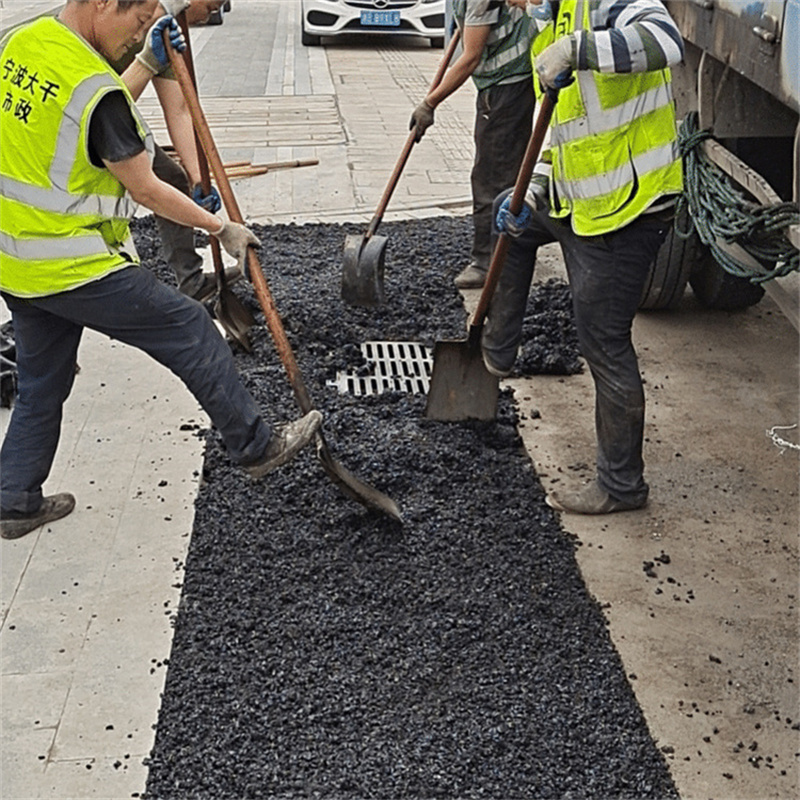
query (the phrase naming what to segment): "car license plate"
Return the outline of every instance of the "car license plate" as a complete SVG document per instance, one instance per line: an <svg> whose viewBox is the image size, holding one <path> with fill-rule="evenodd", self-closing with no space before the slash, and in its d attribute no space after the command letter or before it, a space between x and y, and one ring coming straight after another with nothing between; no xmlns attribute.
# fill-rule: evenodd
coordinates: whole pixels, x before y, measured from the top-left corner
<svg viewBox="0 0 800 800"><path fill-rule="evenodd" d="M396 10L361 10L360 21L362 26L371 26L396 27L400 26L400 12Z"/></svg>

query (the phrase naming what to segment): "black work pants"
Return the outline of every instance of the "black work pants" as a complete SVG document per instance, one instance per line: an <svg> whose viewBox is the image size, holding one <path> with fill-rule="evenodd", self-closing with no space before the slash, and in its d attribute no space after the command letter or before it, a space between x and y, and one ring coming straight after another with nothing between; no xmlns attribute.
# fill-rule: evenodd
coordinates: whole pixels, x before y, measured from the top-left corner
<svg viewBox="0 0 800 800"><path fill-rule="evenodd" d="M580 350L588 365L595 385L595 418L597 441L597 479L601 488L616 499L637 504L647 498L648 486L644 480L642 451L645 402L643 387L632 339L632 322L639 305L650 268L671 224L666 214L643 215L619 230L601 236L583 237L575 235L568 221L552 219L545 210L534 214L532 222L520 237L511 239L506 259L487 317L482 344L491 361L501 369L510 369L516 357L522 334L522 325L538 247L556 241L560 243L569 279ZM497 197L495 212L510 190Z"/></svg>
<svg viewBox="0 0 800 800"><path fill-rule="evenodd" d="M529 77L516 83L503 84L482 90L477 95L474 134L475 156L471 177L474 235L470 261L485 271L490 263L492 251L493 217L492 208L496 195L514 184L531 134L535 100L532 81Z"/></svg>

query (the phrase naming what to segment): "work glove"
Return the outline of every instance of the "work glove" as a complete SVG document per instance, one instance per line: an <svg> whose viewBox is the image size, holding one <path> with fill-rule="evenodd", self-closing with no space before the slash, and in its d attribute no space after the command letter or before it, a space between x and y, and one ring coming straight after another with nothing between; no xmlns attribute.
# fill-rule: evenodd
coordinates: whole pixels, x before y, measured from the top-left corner
<svg viewBox="0 0 800 800"><path fill-rule="evenodd" d="M194 187L192 191L192 198L194 202L211 213L215 213L220 210L222 205L220 196L216 188L211 186L209 193L205 195L202 185L198 183Z"/></svg>
<svg viewBox="0 0 800 800"><path fill-rule="evenodd" d="M170 64L163 38L163 32L168 29L171 46L180 53L186 49L186 44L182 33L174 17L166 15L157 20L147 33L143 49L136 55L136 59L152 73L159 76Z"/></svg>
<svg viewBox="0 0 800 800"><path fill-rule="evenodd" d="M549 199L549 178L547 174L534 173L526 193L525 202L527 204L537 211L541 211L548 207Z"/></svg>
<svg viewBox="0 0 800 800"><path fill-rule="evenodd" d="M532 221L533 210L526 199L518 216L511 213L510 208L512 193L505 198L501 204L496 217L496 227L500 232L504 232L515 238L521 235Z"/></svg>
<svg viewBox="0 0 800 800"><path fill-rule="evenodd" d="M167 14L177 18L179 14L187 9L190 5L191 0L159 0L159 2Z"/></svg>
<svg viewBox="0 0 800 800"><path fill-rule="evenodd" d="M538 55L535 60L535 69L541 84L545 89L563 89L574 81L572 73L576 66L576 56L575 52L576 42L574 35L570 34L557 40Z"/></svg>
<svg viewBox="0 0 800 800"><path fill-rule="evenodd" d="M225 221L220 231L213 234L228 254L237 259L237 268L247 276L246 263L248 245L260 247L260 240L244 225L229 221Z"/></svg>
<svg viewBox="0 0 800 800"><path fill-rule="evenodd" d="M424 99L417 107L412 114L409 126L409 130L415 130L415 141L419 142L427 129L434 124L434 108L428 104Z"/></svg>

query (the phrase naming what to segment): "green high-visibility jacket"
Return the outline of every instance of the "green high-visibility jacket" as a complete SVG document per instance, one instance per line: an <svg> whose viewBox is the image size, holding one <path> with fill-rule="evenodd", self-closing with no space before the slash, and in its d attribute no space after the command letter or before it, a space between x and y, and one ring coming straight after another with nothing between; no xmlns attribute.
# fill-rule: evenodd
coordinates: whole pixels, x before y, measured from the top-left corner
<svg viewBox="0 0 800 800"><path fill-rule="evenodd" d="M94 166L89 159L88 141L90 116L102 97L112 91L124 91L148 153L154 153L153 140L126 87L104 59L81 38L54 17L44 17L10 32L0 44L0 289L18 297L39 297L69 290L98 279L139 260L131 237L129 222L136 208L124 187L106 168Z"/></svg>
<svg viewBox="0 0 800 800"><path fill-rule="evenodd" d="M550 186L551 216L562 218L569 216L574 233L584 236L595 236L616 230L633 221L659 198L681 192L683 187L682 164L677 145L677 129L669 68L656 71L637 73L602 73L589 70L574 71L574 83L560 91L551 122L549 149L544 155L552 164ZM556 38L580 29L589 30L589 4L584 0L562 0L557 17L534 39L531 49L531 61ZM534 88L541 100L541 90L534 68Z"/></svg>

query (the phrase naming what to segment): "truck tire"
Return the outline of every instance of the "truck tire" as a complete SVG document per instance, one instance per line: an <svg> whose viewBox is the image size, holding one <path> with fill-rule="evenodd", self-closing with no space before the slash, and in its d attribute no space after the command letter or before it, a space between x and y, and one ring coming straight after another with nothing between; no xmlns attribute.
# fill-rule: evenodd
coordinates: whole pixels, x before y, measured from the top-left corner
<svg viewBox="0 0 800 800"><path fill-rule="evenodd" d="M746 278L736 276L728 272L716 261L708 250L698 262L689 279L692 290L700 303L707 308L726 311L742 310L758 303L766 293L763 286L751 282Z"/></svg>
<svg viewBox="0 0 800 800"><path fill-rule="evenodd" d="M645 285L639 307L643 310L665 310L674 309L680 303L695 262L703 246L694 231L687 240L676 235L674 226L669 232L657 255Z"/></svg>

